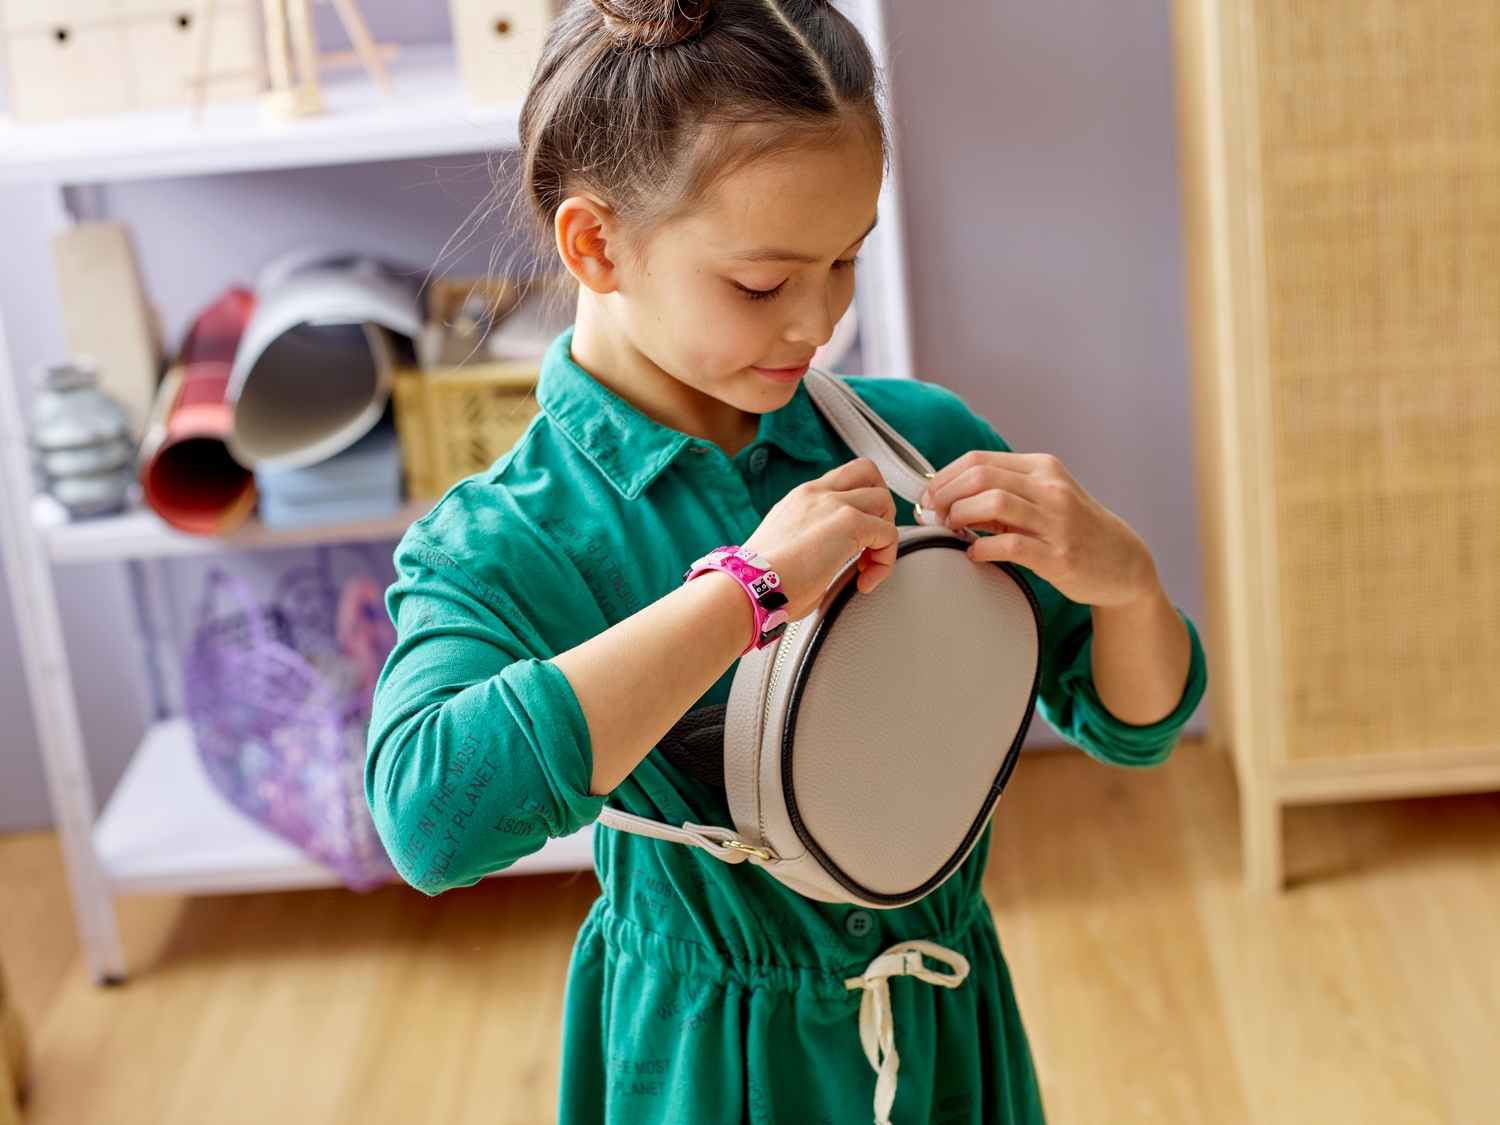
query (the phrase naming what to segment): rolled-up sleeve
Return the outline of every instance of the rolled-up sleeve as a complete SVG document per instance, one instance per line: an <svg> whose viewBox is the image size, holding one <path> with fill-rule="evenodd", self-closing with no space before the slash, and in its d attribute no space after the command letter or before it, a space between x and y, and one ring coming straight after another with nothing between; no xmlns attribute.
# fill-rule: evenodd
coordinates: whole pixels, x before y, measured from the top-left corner
<svg viewBox="0 0 1500 1125"><path fill-rule="evenodd" d="M456 580L455 564L430 546L404 544L397 557L398 579L388 596L399 639L376 691L365 776L366 791L377 829L398 872L411 886L430 894L474 882L539 849L551 837L568 835L596 819L605 801L590 794L592 761L588 727L565 675L539 653L536 634L490 598Z"/></svg>

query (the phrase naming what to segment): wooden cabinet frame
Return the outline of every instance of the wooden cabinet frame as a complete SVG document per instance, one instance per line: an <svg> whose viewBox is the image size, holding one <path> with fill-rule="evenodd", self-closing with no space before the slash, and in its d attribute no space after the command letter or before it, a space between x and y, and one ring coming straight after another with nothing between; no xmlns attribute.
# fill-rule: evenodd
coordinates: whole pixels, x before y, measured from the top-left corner
<svg viewBox="0 0 1500 1125"><path fill-rule="evenodd" d="M1293 761L1287 757L1277 505L1273 457L1267 266L1257 43L1257 0L1174 0L1174 17L1186 254L1209 644L1213 675L1211 729L1213 741L1232 752L1239 781L1244 868L1247 885L1259 890L1277 890L1283 882L1282 808L1290 805L1500 789L1500 745Z"/></svg>

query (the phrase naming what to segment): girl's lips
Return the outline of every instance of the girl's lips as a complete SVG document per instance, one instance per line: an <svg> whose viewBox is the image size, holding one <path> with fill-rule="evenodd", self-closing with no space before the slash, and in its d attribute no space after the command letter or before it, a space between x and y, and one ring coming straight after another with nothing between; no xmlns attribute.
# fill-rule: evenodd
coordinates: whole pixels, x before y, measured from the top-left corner
<svg viewBox="0 0 1500 1125"><path fill-rule="evenodd" d="M810 360L797 366L776 368L760 367L756 366L752 368L759 374L777 383L787 384L795 382L803 377L809 369Z"/></svg>

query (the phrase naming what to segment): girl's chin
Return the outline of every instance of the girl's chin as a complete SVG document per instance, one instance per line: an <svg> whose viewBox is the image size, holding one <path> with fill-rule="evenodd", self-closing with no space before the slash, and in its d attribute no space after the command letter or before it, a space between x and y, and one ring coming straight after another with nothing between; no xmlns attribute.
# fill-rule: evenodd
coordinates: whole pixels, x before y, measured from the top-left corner
<svg viewBox="0 0 1500 1125"><path fill-rule="evenodd" d="M775 383L784 385L795 384L806 375L810 365L810 361L797 366L776 368L753 366L749 368L758 375Z"/></svg>

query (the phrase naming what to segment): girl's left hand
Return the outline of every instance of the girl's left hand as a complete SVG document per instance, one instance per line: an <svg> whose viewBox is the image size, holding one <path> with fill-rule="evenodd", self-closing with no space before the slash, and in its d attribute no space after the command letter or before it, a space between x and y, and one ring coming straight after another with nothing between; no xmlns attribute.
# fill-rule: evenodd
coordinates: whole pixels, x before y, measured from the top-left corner
<svg viewBox="0 0 1500 1125"><path fill-rule="evenodd" d="M991 533L969 546L968 553L975 561L1006 561L1025 566L1074 602L1094 606L1123 606L1156 596L1161 589L1154 562L1146 545L1127 523L1098 503L1079 485L1055 456L972 450L935 474L921 500L923 508L935 511L939 522L955 530L966 528Z"/></svg>

